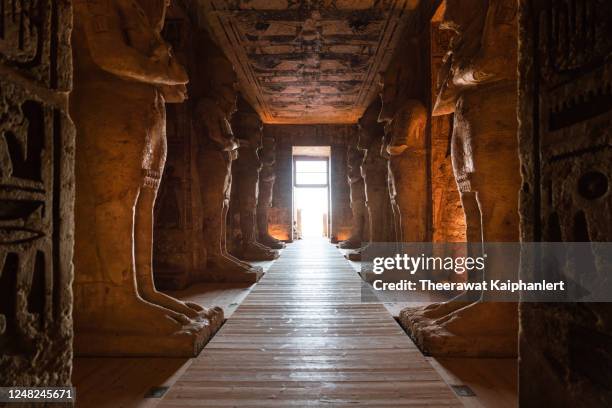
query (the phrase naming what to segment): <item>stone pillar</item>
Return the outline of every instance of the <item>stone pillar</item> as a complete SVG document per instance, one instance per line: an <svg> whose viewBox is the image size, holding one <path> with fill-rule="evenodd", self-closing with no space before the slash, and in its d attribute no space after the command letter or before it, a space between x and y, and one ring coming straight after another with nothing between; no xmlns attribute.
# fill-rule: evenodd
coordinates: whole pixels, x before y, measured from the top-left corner
<svg viewBox="0 0 612 408"><path fill-rule="evenodd" d="M68 116L68 98L72 76L70 34L72 22L71 1L38 1L36 9L26 8L26 2L12 2L12 12L5 8L0 16L0 182L0 382L4 386L70 386L72 359L72 283L74 176L74 128Z"/></svg>
<svg viewBox="0 0 612 408"><path fill-rule="evenodd" d="M195 162L198 140L193 130L193 100L191 96L184 103L166 105L167 160L155 208L154 272L156 286L163 289L182 289L191 283L198 271L204 270L206 265L206 249L201 243L202 231L202 204ZM169 9L162 34L164 39L170 43L177 59L184 65L191 78L188 88L190 95L198 85L197 60L200 55L196 52L198 40L196 36L198 30L186 10L182 9L178 3L174 1Z"/></svg>
<svg viewBox="0 0 612 408"><path fill-rule="evenodd" d="M195 356L222 323L223 313L219 308L207 309L192 303L184 303L157 291L153 282L152 260L153 234L153 208L166 157L165 102L181 102L185 99L187 75L161 37L167 2L151 2L91 0L75 4L75 29L73 33L75 72L74 91L71 97L70 111L76 125L78 137L76 163L75 303L75 351L83 355L114 355Z"/></svg>
<svg viewBox="0 0 612 408"><path fill-rule="evenodd" d="M384 126L378 122L381 105L380 99L376 99L367 109L359 122L357 147L365 153L360 169L364 182L369 234L369 239L366 245L370 243L395 242L395 229L393 213L390 198L388 179L388 159L382 156L383 148ZM361 254L365 248L360 249L345 256L349 259L357 261L361 260Z"/></svg>
<svg viewBox="0 0 612 408"><path fill-rule="evenodd" d="M270 235L269 230L269 212L273 202L274 185L276 178L275 168L276 158L276 142L274 137L264 132L260 154L261 162L262 166L259 177L257 211L257 224L258 242L272 249L281 249L285 247L284 243Z"/></svg>
<svg viewBox="0 0 612 408"><path fill-rule="evenodd" d="M520 211L521 239L526 242L542 241L547 242L612 242L612 195L610 191L612 176L612 104L611 84L612 80L612 42L610 36L612 17L612 3L589 0L582 2L534 2L522 0L519 7L519 144L523 185L520 192ZM594 407L612 406L612 379L609 368L612 360L612 305L608 303L522 303L520 307L519 372L519 406ZM611 273L604 263L590 265L580 263L578 274L587 271L603 279ZM536 276L529 263L521 264L520 278L531 281ZM560 271L560 275L568 276L567 271Z"/></svg>
<svg viewBox="0 0 612 408"><path fill-rule="evenodd" d="M240 234L237 239L234 255L241 259L255 261L263 261L276 259L279 255L278 251L273 250L257 241L256 217L259 177L262 164L258 153L262 146L262 135L263 125L258 115L243 98L239 98L238 113L233 115L232 126L239 144L238 157L234 162L232 170L233 176L233 191L230 209L235 216L230 218L230 224L234 224L237 217Z"/></svg>
<svg viewBox="0 0 612 408"><path fill-rule="evenodd" d="M206 247L207 259L206 268L198 273L194 280L201 281L238 282L255 283L262 275L262 269L243 262L229 254L227 247L227 220L232 182L232 163L237 157L238 144L230 124L231 119L236 110L237 95L236 91L237 79L232 65L219 48L203 35L198 47L205 51L206 58L197 58L202 66L198 73L201 83L195 92L194 129L200 141L196 155L196 165L202 198L203 224L202 244Z"/></svg>
<svg viewBox="0 0 612 408"><path fill-rule="evenodd" d="M468 242L517 242L519 237L518 214L518 191L521 185L517 150L516 89L516 2L512 0L492 0L485 4L478 0L469 1L447 0L443 22L445 27L452 30L455 38L439 74L445 81L441 82L433 115L455 114L452 139L451 154L455 178L459 189L466 220ZM484 292L479 299L470 298L467 294L460 295L453 301L417 309L411 308L403 310L399 319L412 333L419 346L434 355L473 356L515 356L517 352L518 313L516 303L484 302L489 295ZM519 254L509 257L487 250L487 264L484 279L508 279L505 271L518 269ZM508 258L517 260L515 265L508 265Z"/></svg>
<svg viewBox="0 0 612 408"><path fill-rule="evenodd" d="M389 177L391 200L397 228L396 235L398 242L425 242L427 238L428 215L427 210L428 197L427 178L427 157L425 132L428 118L427 111L422 101L423 90L417 85L422 83L423 73L419 66L420 54L420 43L412 37L405 53L414 57L404 61L404 54L395 60L383 76L382 107L379 120L385 124L385 153L389 155Z"/></svg>
<svg viewBox="0 0 612 408"><path fill-rule="evenodd" d="M347 153L347 178L350 190L350 202L352 213L352 217L351 234L348 239L339 243L338 247L344 249L356 249L362 246L363 241L368 241L365 236L368 220L366 207L365 184L364 179L361 173L361 167L363 163L365 152L356 148L357 141L356 138L353 144L349 145Z"/></svg>

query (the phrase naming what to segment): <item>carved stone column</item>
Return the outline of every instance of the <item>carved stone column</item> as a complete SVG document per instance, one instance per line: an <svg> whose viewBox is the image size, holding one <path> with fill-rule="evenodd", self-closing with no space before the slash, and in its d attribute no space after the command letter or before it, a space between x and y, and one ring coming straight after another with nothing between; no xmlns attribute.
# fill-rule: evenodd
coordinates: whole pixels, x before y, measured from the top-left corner
<svg viewBox="0 0 612 408"><path fill-rule="evenodd" d="M400 58L394 61L389 69L383 76L382 107L379 120L385 124L385 153L389 155L389 176L391 200L394 210L397 242L423 242L427 240L427 205L428 197L426 168L427 168L425 129L427 122L427 111L420 98L422 91L413 90L421 80L422 73L417 62L419 58L419 44L415 39L411 39L410 53L415 56L414 60L406 61Z"/></svg>
<svg viewBox="0 0 612 408"><path fill-rule="evenodd" d="M239 101L238 112L232 117L232 128L235 132L239 144L238 157L233 164L233 188L234 192L231 203L234 208L231 212L236 214L239 221L239 227L240 235L235 250L235 255L241 259L255 261L273 260L279 257L278 252L257 242L256 217L259 177L261 164L258 153L262 146L262 137L263 125L258 115L242 97Z"/></svg>
<svg viewBox="0 0 612 408"><path fill-rule="evenodd" d="M227 235L227 220L232 182L232 163L237 157L238 144L229 121L236 110L237 94L237 79L232 65L215 44L209 41L202 41L199 45L206 53L206 58L199 62L207 65L199 72L201 83L197 91L194 118L195 131L201 140L197 154L197 168L203 205L203 232L202 243L206 247L207 257L206 268L197 275L194 280L206 281L241 282L254 283L262 276L262 269L243 262L229 254L226 243Z"/></svg>
<svg viewBox="0 0 612 408"><path fill-rule="evenodd" d="M357 147L365 153L361 168L361 174L364 180L366 203L370 234L368 242L395 242L395 229L393 213L390 199L388 179L388 159L382 156L383 146L384 127L378 121L381 105L380 100L376 99L368 108L359 121L359 137ZM349 259L357 261L361 260L361 253L364 247L345 256Z"/></svg>
<svg viewBox="0 0 612 408"><path fill-rule="evenodd" d="M70 1L40 0L35 8L26 7L27 2L14 2L10 13L6 1L0 18L0 177L0 383L4 386L69 386L72 361L72 283L74 176L74 130L68 115L68 96L72 79L70 36L72 13Z"/></svg>
<svg viewBox="0 0 612 408"><path fill-rule="evenodd" d="M361 172L361 168L364 158L364 152L358 149L356 143L353 145L349 145L347 155L348 181L350 189L350 202L352 213L352 219L351 234L348 239L339 243L338 247L344 249L356 249L362 246L363 241L369 241L364 238L368 218L366 208L365 182Z"/></svg>
<svg viewBox="0 0 612 408"><path fill-rule="evenodd" d="M262 166L259 177L258 197L257 208L257 220L258 242L272 249L281 249L285 247L285 243L273 237L269 233L269 210L272 206L274 186L276 178L276 142L273 136L264 133L262 147L260 155Z"/></svg>
<svg viewBox="0 0 612 408"><path fill-rule="evenodd" d="M75 4L75 28L72 38L74 46L75 78L70 110L77 128L76 186L75 293L75 348L77 353L85 355L119 355L191 356L198 353L223 320L223 311L217 308L205 309L196 304L182 302L157 291L153 283L152 264L153 208L166 157L165 102L182 102L185 98L185 84L189 81L185 71L176 61L160 34L165 16L166 2L151 2L91 0Z"/></svg>

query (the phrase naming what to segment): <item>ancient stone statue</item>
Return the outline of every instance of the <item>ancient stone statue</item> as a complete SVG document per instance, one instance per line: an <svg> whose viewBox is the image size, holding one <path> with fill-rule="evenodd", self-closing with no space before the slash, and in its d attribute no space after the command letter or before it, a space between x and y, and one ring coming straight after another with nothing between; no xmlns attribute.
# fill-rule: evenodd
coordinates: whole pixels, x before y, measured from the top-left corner
<svg viewBox="0 0 612 408"><path fill-rule="evenodd" d="M377 121L381 108L380 99L376 99L368 108L358 123L359 137L357 147L366 153L361 166L361 172L364 182L370 236L369 242L393 242L395 238L395 231L388 184L388 160L382 155L383 147L384 126ZM347 254L347 258L351 260L360 260L364 247L355 252Z"/></svg>
<svg viewBox="0 0 612 408"><path fill-rule="evenodd" d="M75 27L73 38L75 68L74 91L71 97L71 114L77 128L75 276L75 348L77 353L93 355L175 355L190 356L196 354L221 324L224 314L217 308L207 310L196 304L182 302L157 291L153 283L152 262L153 207L166 156L165 123L165 102L181 102L186 98L185 86L189 78L159 34L168 4L164 1L143 2L144 8L136 1L90 0L75 3Z"/></svg>
<svg viewBox="0 0 612 408"><path fill-rule="evenodd" d="M409 73L404 61L396 61L383 76L382 107L379 120L385 124L385 150L389 157L389 188L394 215L398 242L423 242L427 240L427 194L425 129L427 122L427 112L419 97L419 92L411 90L412 82L418 82L418 69L411 69ZM418 65L411 61L411 65Z"/></svg>
<svg viewBox="0 0 612 408"><path fill-rule="evenodd" d="M241 98L238 105L238 112L232 117L232 127L238 140L239 147L237 160L233 163L233 185L236 200L231 203L238 206L240 230L240 240L237 250L236 256L241 259L255 261L262 261L275 259L279 257L279 252L257 242L256 219L256 212L258 196L258 186L261 164L258 153L262 146L263 124L258 115L248 104L245 100Z"/></svg>
<svg viewBox="0 0 612 408"><path fill-rule="evenodd" d="M516 89L516 60L517 56L516 23L516 2L509 0L473 1L453 0L447 2L443 26L455 33L439 78L443 77L433 115L441 115L454 112L454 123L452 139L452 156L453 168L466 218L468 242L517 242L519 238L518 193L521 183L517 150ZM517 303L486 302L486 293L475 301L466 293L450 302L403 310L400 317L403 324L409 327L418 343L425 349L435 355L498 356L514 356L517 352ZM518 253L513 257L503 256L485 248L487 256L485 275L486 280L515 278L502 272L516 270L518 275ZM508 264L508 258L514 259L515 264Z"/></svg>
<svg viewBox="0 0 612 408"><path fill-rule="evenodd" d="M237 78L231 63L214 44L209 41L199 45L206 49L207 58L199 63L207 65L202 79L202 89L198 89L194 122L195 130L202 138L197 155L197 165L203 204L203 242L207 251L207 266L200 279L216 281L243 282L256 282L261 275L262 270L241 261L229 254L226 243L227 235L226 230L232 179L232 163L238 156L238 143L231 128L230 121L237 108Z"/></svg>
<svg viewBox="0 0 612 408"><path fill-rule="evenodd" d="M260 152L260 156L262 167L259 176L259 182L257 208L257 222L258 242L272 249L281 249L285 247L285 243L271 236L268 229L269 225L269 210L272 206L273 192L276 177L275 170L276 155L275 146L276 145L274 137L264 134L262 148Z"/></svg>
<svg viewBox="0 0 612 408"><path fill-rule="evenodd" d="M348 180L350 191L350 202L352 214L352 219L351 234L348 239L339 243L338 247L344 249L353 249L360 248L364 240L364 235L366 227L366 222L368 218L366 208L365 185L363 177L361 173L361 167L363 163L365 152L361 150L355 145L349 145L347 155L347 166Z"/></svg>

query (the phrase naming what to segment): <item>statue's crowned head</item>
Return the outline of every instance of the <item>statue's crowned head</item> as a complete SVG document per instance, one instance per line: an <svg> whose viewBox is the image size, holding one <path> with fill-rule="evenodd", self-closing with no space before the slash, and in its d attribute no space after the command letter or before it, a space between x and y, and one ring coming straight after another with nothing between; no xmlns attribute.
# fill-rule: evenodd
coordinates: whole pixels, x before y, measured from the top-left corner
<svg viewBox="0 0 612 408"><path fill-rule="evenodd" d="M260 149L262 146L263 128L263 123L257 113L245 99L241 95L238 99L237 107L237 111L232 118L232 128L237 138L248 142L250 146L256 149Z"/></svg>
<svg viewBox="0 0 612 408"><path fill-rule="evenodd" d="M359 136L357 144L358 148L364 150L368 149L376 137L382 137L384 130L382 125L377 121L381 110L382 104L380 98L376 98L368 107L363 115L360 119L358 125L358 134Z"/></svg>
<svg viewBox="0 0 612 408"><path fill-rule="evenodd" d="M138 2L145 12L150 23L155 29L157 32L161 32L163 28L165 19L166 17L166 13L171 4L171 0L138 0Z"/></svg>

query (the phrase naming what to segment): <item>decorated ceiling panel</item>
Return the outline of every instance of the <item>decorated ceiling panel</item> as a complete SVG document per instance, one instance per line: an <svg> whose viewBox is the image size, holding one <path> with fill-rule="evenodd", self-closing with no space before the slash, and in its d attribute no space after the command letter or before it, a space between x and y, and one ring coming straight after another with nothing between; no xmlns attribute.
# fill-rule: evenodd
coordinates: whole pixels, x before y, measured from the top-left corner
<svg viewBox="0 0 612 408"><path fill-rule="evenodd" d="M266 123L354 123L377 94L377 76L388 64L409 12L416 7L418 0L198 0L199 10L215 39L235 65L245 95Z"/></svg>

